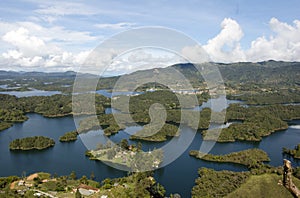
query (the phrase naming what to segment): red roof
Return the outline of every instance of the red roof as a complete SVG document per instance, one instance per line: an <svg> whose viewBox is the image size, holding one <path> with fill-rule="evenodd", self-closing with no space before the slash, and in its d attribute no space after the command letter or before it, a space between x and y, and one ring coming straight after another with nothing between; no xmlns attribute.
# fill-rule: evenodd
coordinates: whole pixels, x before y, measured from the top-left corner
<svg viewBox="0 0 300 198"><path fill-rule="evenodd" d="M99 189L98 188L94 188L94 187L83 184L81 184L77 187L80 188L84 188L82 189L90 190L99 191Z"/></svg>

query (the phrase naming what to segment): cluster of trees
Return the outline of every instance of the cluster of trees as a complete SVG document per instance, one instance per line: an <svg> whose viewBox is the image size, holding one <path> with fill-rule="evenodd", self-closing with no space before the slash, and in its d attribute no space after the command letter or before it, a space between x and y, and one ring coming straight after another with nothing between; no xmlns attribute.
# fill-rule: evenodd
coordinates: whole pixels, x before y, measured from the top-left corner
<svg viewBox="0 0 300 198"><path fill-rule="evenodd" d="M62 116L69 115L72 111L72 99L70 95L64 95L42 96L38 96L26 97L16 98L18 97L8 95L0 94L0 108L6 110L16 112L13 114L19 115L23 115L26 113L32 112L39 113L45 116L50 117Z"/></svg>
<svg viewBox="0 0 300 198"><path fill-rule="evenodd" d="M168 110L186 108L194 108L197 103L201 105L203 101L207 101L209 97L207 93L199 94L196 95L196 99L199 101L194 100L195 95L180 95L176 94L169 90L160 90L152 92L147 92L143 94L135 96L131 96L130 98L129 109L130 113L134 114L137 113L142 112L147 115L148 115L148 111L150 108L152 104L158 103L164 106L165 109ZM115 108L123 112L127 112L124 108L128 99L129 96L120 96L115 103L116 104ZM180 97L180 100L183 101L181 105L178 97Z"/></svg>
<svg viewBox="0 0 300 198"><path fill-rule="evenodd" d="M72 95L63 95L61 94L49 96L40 96L24 97L18 98L14 96L4 94L0 94L0 131L7 128L12 125L7 123L22 122L28 119L25 114L32 112L41 114L46 117L58 117L76 114L89 114L94 113L87 109L83 109L84 105L80 104L72 103ZM95 101L96 113L100 114L104 113L106 107L110 105L110 100L102 95L96 94L95 97ZM78 108L74 108L78 111L76 112L72 112L72 105L77 105ZM88 98L85 93L77 97Z"/></svg>
<svg viewBox="0 0 300 198"><path fill-rule="evenodd" d="M0 131L4 130L12 126L12 123L11 123L0 121Z"/></svg>
<svg viewBox="0 0 300 198"><path fill-rule="evenodd" d="M237 120L242 121L241 123L234 123L227 128L223 129L218 139L221 142L226 142L239 140L254 141L260 141L265 136L269 135L273 132L285 129L288 127L286 120L296 119L299 118L300 112L300 105L277 105L255 106L245 107L238 104L231 104L226 111L226 115L225 122ZM196 129L208 129L211 117L211 111L209 108L205 108L200 112L194 111L186 109L182 110L176 109L170 109L166 110L167 116L164 126L155 135L144 137L137 135L130 137L133 139L141 139L149 141L165 141L169 135L171 137L177 134L177 125L184 124ZM112 114L100 114L97 119L91 118L87 118L80 123L80 131L85 131L102 128L104 132L108 136L118 132L119 130L124 129L126 125L135 124L133 123L129 123L126 119L126 115L122 113L118 113L118 124ZM135 96L131 98L142 98L142 100L133 99L134 108L130 109L131 116L135 122L153 127L153 125L146 125L152 122L148 113L148 108L154 100L152 99L158 97L156 92L150 92L140 96ZM211 133L209 137L213 137L211 134L219 132L215 129L201 131L205 139L207 133ZM151 134L153 128L149 127L145 127L140 133L145 134L150 131ZM194 119L200 116L200 120ZM142 106L144 101L146 105ZM218 116L218 112L214 115Z"/></svg>
<svg viewBox="0 0 300 198"><path fill-rule="evenodd" d="M283 172L283 168L281 166L277 167L274 167L270 165L259 163L257 163L256 166L250 168L250 170L245 172L236 172L224 170L222 171L216 171L212 169L204 168L200 168L198 171L199 177L195 181L195 185L192 189L192 197L227 197L230 193L234 192L238 189L244 184L249 181L249 179L254 177L257 178L257 176L262 177L270 177L277 178L272 180L268 179L268 182L263 182L256 187L255 188L258 188L258 192L255 192L253 184L246 187L249 194L249 187L251 188L250 192L257 193L261 196L261 189L271 192L273 192L275 186L279 188L277 183L279 178L278 176L282 176ZM296 168L293 173L295 177L299 177L300 168ZM244 194L239 194L239 191L238 196L246 195ZM230 197L237 197L236 193L235 196Z"/></svg>
<svg viewBox="0 0 300 198"><path fill-rule="evenodd" d="M294 149L289 149L284 147L282 150L283 153L286 154L293 156L295 158L296 158L300 159L300 144L299 144L297 145L296 145Z"/></svg>
<svg viewBox="0 0 300 198"><path fill-rule="evenodd" d="M119 178L113 179L108 179L108 178L102 181L102 185L101 189L105 189L108 196L115 197L131 197L135 198L144 197L152 197L161 198L165 197L166 190L165 190L163 186L156 182L154 178L153 177L153 172L136 172L138 173L133 173L126 177ZM119 185L114 185L114 184L118 184Z"/></svg>
<svg viewBox="0 0 300 198"><path fill-rule="evenodd" d="M77 140L78 132L76 131L69 131L71 132L67 132L62 136L60 136L59 141L64 142L76 141Z"/></svg>
<svg viewBox="0 0 300 198"><path fill-rule="evenodd" d="M148 141L154 141L156 142L163 141L167 140L167 137L171 137L178 136L179 134L178 127L174 125L169 124L165 123L161 129L158 128L161 126L156 127L155 125L148 124L150 125L145 125L142 130L138 131L136 134L131 136L130 139L136 139ZM149 134L151 135L146 135Z"/></svg>
<svg viewBox="0 0 300 198"><path fill-rule="evenodd" d="M105 135L109 136L116 133L120 130L125 128L126 126L137 123L145 125L145 128L139 132L144 134L152 130L155 124L148 124L153 122L148 114L150 106L156 103L162 104L165 107L167 116L164 126L153 135L147 137L143 137L138 135L130 137L133 139L141 139L149 141L165 141L168 137L172 137L179 134L177 125L181 124L185 124L196 129L207 129L209 125L211 111L206 107L201 113L196 111L185 109L181 109L177 96L173 92L166 90L162 90L160 91L150 92L140 95L131 97L129 107L130 115L135 123L131 123L126 119L127 115L123 114L125 105L122 101L126 102L126 96L121 96L115 99L119 101L115 107L122 112L117 114L118 118L118 124L112 114L101 114L95 119L94 117L85 119L80 122L79 132L84 132L101 128L104 130ZM185 103L189 103L193 107L193 102L187 102L192 100L192 96L186 95L182 95L179 97L184 97L186 101ZM207 93L198 96L198 100L201 102L208 99ZM196 118L200 116L200 121Z"/></svg>
<svg viewBox="0 0 300 198"><path fill-rule="evenodd" d="M195 150L191 150L189 153L190 155L202 160L217 162L225 162L241 164L246 166L250 168L255 167L259 164L270 161L270 159L267 154L267 153L262 150L254 148L255 149L250 149L237 152L230 153L225 155L218 155L206 154L202 153L199 151Z"/></svg>
<svg viewBox="0 0 300 198"><path fill-rule="evenodd" d="M195 180L195 185L192 189L192 197L194 198L205 197L224 197L230 193L237 189L247 180L251 173L247 172L239 172L225 171L227 170L221 171L216 171L212 169L204 168L202 168L198 170L199 177Z"/></svg>
<svg viewBox="0 0 300 198"><path fill-rule="evenodd" d="M40 150L45 149L49 147L51 147L55 145L55 141L52 139L47 137L41 136L32 136L34 137L29 137L18 139L13 140L9 145L10 150L30 150L35 149Z"/></svg>
<svg viewBox="0 0 300 198"><path fill-rule="evenodd" d="M223 128L218 139L219 142L232 142L237 140L248 141L259 141L265 136L269 135L275 131L287 129L288 127L286 120L296 119L299 118L300 112L300 106L296 105L274 105L251 107L243 107L238 104L231 104L229 108L227 108L226 115L226 121L239 120L243 123L236 123L232 124L227 128ZM201 132L204 136L208 133L216 133L218 130L212 129Z"/></svg>
<svg viewBox="0 0 300 198"><path fill-rule="evenodd" d="M22 111L18 110L1 109L0 110L0 120L4 121L5 122L22 122L27 120L28 119L24 114Z"/></svg>
<svg viewBox="0 0 300 198"><path fill-rule="evenodd" d="M274 90L266 92L249 93L245 93L240 95L228 95L227 97L228 99L241 100L245 101L247 104L252 105L259 105L278 104L296 103L300 103L300 91L298 90L292 89L289 89L285 90Z"/></svg>

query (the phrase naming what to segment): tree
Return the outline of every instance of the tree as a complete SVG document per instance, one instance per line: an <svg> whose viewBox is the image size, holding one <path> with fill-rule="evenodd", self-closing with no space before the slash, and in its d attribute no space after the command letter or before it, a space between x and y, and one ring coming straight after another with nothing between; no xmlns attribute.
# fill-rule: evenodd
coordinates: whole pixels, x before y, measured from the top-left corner
<svg viewBox="0 0 300 198"><path fill-rule="evenodd" d="M105 147L102 143L98 143L96 147L96 150L100 150L105 148Z"/></svg>
<svg viewBox="0 0 300 198"><path fill-rule="evenodd" d="M91 172L90 177L91 180L94 180L95 179L95 175L94 172Z"/></svg>
<svg viewBox="0 0 300 198"><path fill-rule="evenodd" d="M122 139L120 143L120 145L122 149L126 149L127 150L129 145L128 142L128 140L126 139Z"/></svg>
<svg viewBox="0 0 300 198"><path fill-rule="evenodd" d="M37 187L41 182L41 178L40 177L36 177L32 180L34 180L34 186Z"/></svg>
<svg viewBox="0 0 300 198"><path fill-rule="evenodd" d="M26 178L26 171L23 171L22 174L22 176L21 176L24 181Z"/></svg>
<svg viewBox="0 0 300 198"><path fill-rule="evenodd" d="M83 175L80 180L80 183L84 184L88 184L88 180L86 176L84 175Z"/></svg>
<svg viewBox="0 0 300 198"><path fill-rule="evenodd" d="M75 194L75 198L82 198L82 196L80 192L79 193L79 189L77 189Z"/></svg>
<svg viewBox="0 0 300 198"><path fill-rule="evenodd" d="M72 171L70 175L69 176L72 180L76 180L77 178L75 171Z"/></svg>
<svg viewBox="0 0 300 198"><path fill-rule="evenodd" d="M111 149L107 151L107 158L111 160L112 159L115 157L116 153L114 149Z"/></svg>
<svg viewBox="0 0 300 198"><path fill-rule="evenodd" d="M138 142L137 147L138 151L141 151L142 149L142 143L140 142Z"/></svg>

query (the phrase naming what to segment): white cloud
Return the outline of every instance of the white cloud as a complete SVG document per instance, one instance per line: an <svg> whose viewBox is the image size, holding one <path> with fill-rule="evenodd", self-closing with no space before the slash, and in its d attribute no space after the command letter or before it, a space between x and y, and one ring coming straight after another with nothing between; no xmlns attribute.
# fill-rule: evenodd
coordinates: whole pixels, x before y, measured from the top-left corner
<svg viewBox="0 0 300 198"><path fill-rule="evenodd" d="M182 49L182 55L189 61L194 63L198 63L209 62L210 60L210 58L206 51L199 45L195 45L197 46L187 46Z"/></svg>
<svg viewBox="0 0 300 198"><path fill-rule="evenodd" d="M274 59L272 60L295 61L300 61L300 20L295 20L293 26L286 23L280 22L277 18L272 18L269 23L271 31L275 33L268 38L263 36L256 39L256 40L252 41L250 49L245 52L249 61L260 61Z"/></svg>
<svg viewBox="0 0 300 198"><path fill-rule="evenodd" d="M45 42L41 39L35 36L30 35L28 30L22 27L21 27L15 31L12 31L8 32L2 37L3 41L4 41L16 47L20 53L26 56L44 55L46 54L50 51L57 50L49 46L46 46Z"/></svg>
<svg viewBox="0 0 300 198"><path fill-rule="evenodd" d="M92 42L100 39L100 37L92 36L90 32L84 31L77 31L69 30L61 26L57 26L45 27L40 25L36 23L25 21L27 22L13 22L15 23L1 22L0 20L0 36L2 36L7 33L11 31L16 31L21 28L29 30L31 35L39 38L45 41L50 42L54 42L57 44L61 43L66 44L70 44L74 45L79 44L84 44L87 42Z"/></svg>
<svg viewBox="0 0 300 198"><path fill-rule="evenodd" d="M22 57L23 55L22 53L16 50L8 50L7 52L3 53L3 57L7 59L11 59L10 58L14 59L18 59Z"/></svg>
<svg viewBox="0 0 300 198"><path fill-rule="evenodd" d="M93 7L87 5L82 3L69 2L63 1L39 1L40 5L40 8L35 10L36 13L44 15L64 16L67 15L92 15L98 13L99 11Z"/></svg>
<svg viewBox="0 0 300 198"><path fill-rule="evenodd" d="M144 70L149 69L166 67L171 65L177 63L183 62L183 58L173 53L160 49L151 48L147 48L141 49L143 48L139 49L136 49L120 55L120 56L116 57L112 60L111 64L107 65L106 74L104 75L122 74L130 73L139 70Z"/></svg>
<svg viewBox="0 0 300 198"><path fill-rule="evenodd" d="M213 61L220 62L228 62L241 61L245 61L245 56L240 46L240 41L243 36L243 32L240 26L236 21L229 18L225 18L221 24L221 31L217 36L212 39L209 40L206 45L203 46L204 50L208 53Z"/></svg>
<svg viewBox="0 0 300 198"><path fill-rule="evenodd" d="M250 47L247 49L242 49L240 43L244 34L240 25L234 20L226 17L221 24L221 30L219 34L210 40L202 47L207 53L209 55L210 61L228 63L245 61L254 62L270 60L293 61L300 61L300 20L295 20L292 25L282 22L275 18L272 18L269 23L270 30L274 33L267 38L264 36L259 37L252 41ZM184 55L193 60L200 60L195 62L202 62L203 59L201 49L197 46L187 46L181 50Z"/></svg>
<svg viewBox="0 0 300 198"><path fill-rule="evenodd" d="M119 23L108 23L96 24L95 27L103 29L116 29L114 30L126 29L134 27L137 24L133 23L126 22L123 22Z"/></svg>
<svg viewBox="0 0 300 198"><path fill-rule="evenodd" d="M69 43L84 43L95 39L94 37L90 37L87 33L70 31L60 27L56 27L46 28L31 22L20 22L11 24L2 22L0 25L4 27L7 32L2 35L2 43L6 44L0 58L1 68L5 67L11 69L22 67L25 70L50 70L59 66L61 71L68 69L76 70L85 60L85 59L90 52L90 50L84 51L81 49L76 52L68 52L63 48Z"/></svg>
<svg viewBox="0 0 300 198"><path fill-rule="evenodd" d="M12 69L20 68L26 70L39 70L46 71L59 70L63 71L68 70L77 70L79 66L83 66L83 71L96 73L105 69L111 74L129 73L137 70L146 69L157 67L164 67L184 60L176 56L165 53L156 53L140 50L136 50L124 56L116 58L119 49L105 49L101 52L92 53L87 61L87 57L91 54L92 50L84 48L86 43L92 43L101 37L92 36L90 32L69 30L60 26L43 26L33 22L17 22L11 23L0 21L0 37L2 40L0 47L0 67L6 69L8 64ZM218 35L208 41L202 48L198 46L187 46L182 49L182 53L185 57L193 62L199 62L212 61L217 62L260 61L269 60L300 61L300 21L296 20L291 24L284 23L275 18L270 19L269 26L272 34L268 36L261 36L252 41L248 49L242 49L240 43L244 34L241 27L236 20L225 18L221 24L221 29ZM136 24L125 22L113 24L97 24L98 28L115 29L126 29Z"/></svg>

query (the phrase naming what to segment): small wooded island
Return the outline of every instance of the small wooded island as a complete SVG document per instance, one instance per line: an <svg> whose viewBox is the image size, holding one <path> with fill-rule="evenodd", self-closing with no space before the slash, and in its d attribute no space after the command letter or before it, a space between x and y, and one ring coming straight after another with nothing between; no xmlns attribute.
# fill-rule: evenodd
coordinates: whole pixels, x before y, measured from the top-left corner
<svg viewBox="0 0 300 198"><path fill-rule="evenodd" d="M291 155L293 158L300 159L300 144L299 144L293 149L289 149L284 147L282 151L284 154Z"/></svg>
<svg viewBox="0 0 300 198"><path fill-rule="evenodd" d="M62 142L67 142L76 141L77 139L78 132L76 131L69 131L71 132L67 132L62 136L60 136L59 141Z"/></svg>
<svg viewBox="0 0 300 198"><path fill-rule="evenodd" d="M47 137L41 136L32 136L34 137L29 137L18 139L16 139L11 142L10 141L9 148L11 150L40 150L45 149L49 147L51 147L55 145L55 141L52 139Z"/></svg>

